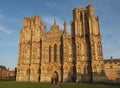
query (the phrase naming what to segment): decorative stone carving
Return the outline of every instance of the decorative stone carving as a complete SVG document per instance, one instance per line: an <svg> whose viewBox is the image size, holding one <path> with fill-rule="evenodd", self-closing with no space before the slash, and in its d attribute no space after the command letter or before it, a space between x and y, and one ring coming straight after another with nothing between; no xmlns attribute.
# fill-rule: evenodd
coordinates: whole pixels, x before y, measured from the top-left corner
<svg viewBox="0 0 120 88"><path fill-rule="evenodd" d="M66 31L67 31L66 24L65 20L63 24L64 28L65 29L61 30L55 19L53 24L51 27L50 32L46 32L46 25L41 21L39 16L36 16L32 18L24 18L24 25L20 32L19 53L17 70L17 74L16 81L22 81L43 82L50 82L55 71L58 76L58 81L71 81L83 82L86 81L86 82L93 81L104 81L104 76L102 80L101 77L101 73L103 73L104 68L102 67L103 63L103 59L102 50L101 40L99 24L99 20L94 15L94 7L91 5L87 6L89 7L74 9L73 12L73 20L71 23L71 35L68 35Z"/></svg>

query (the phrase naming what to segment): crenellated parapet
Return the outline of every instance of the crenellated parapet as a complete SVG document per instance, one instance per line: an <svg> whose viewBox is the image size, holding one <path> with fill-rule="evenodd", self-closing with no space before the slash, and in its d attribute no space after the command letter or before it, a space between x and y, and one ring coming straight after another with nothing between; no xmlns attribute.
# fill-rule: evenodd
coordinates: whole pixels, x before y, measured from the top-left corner
<svg viewBox="0 0 120 88"><path fill-rule="evenodd" d="M20 35L20 43L30 43L32 41L36 42L40 42L40 38L42 37L42 33L44 26L43 22L41 21L39 16L36 16L32 18L26 18L25 16L24 20L24 24L21 30Z"/></svg>

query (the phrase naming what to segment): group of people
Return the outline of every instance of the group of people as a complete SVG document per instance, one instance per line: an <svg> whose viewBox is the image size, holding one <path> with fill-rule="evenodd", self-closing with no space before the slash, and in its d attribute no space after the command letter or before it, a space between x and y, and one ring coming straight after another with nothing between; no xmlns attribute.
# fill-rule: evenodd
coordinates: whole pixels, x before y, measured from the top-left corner
<svg viewBox="0 0 120 88"><path fill-rule="evenodd" d="M58 75L56 71L52 74L51 79L51 84L57 84L58 80Z"/></svg>

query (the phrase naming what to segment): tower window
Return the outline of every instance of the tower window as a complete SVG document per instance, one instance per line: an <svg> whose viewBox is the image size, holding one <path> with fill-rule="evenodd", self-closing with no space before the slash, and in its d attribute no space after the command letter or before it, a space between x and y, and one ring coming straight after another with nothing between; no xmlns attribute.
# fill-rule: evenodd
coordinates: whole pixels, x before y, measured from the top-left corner
<svg viewBox="0 0 120 88"><path fill-rule="evenodd" d="M57 62L57 45L55 43L54 48L54 62Z"/></svg>
<svg viewBox="0 0 120 88"><path fill-rule="evenodd" d="M51 62L51 46L49 46L49 62Z"/></svg>

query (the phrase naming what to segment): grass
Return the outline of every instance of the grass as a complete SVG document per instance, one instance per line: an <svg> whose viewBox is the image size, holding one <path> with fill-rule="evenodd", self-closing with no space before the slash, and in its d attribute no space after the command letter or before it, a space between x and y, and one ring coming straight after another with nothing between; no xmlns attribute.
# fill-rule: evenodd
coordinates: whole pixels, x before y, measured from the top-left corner
<svg viewBox="0 0 120 88"><path fill-rule="evenodd" d="M0 88L52 88L50 83L32 83L22 82L8 81L0 81ZM120 82L119 84L117 83L61 83L60 86L61 84L61 88L120 88Z"/></svg>
<svg viewBox="0 0 120 88"><path fill-rule="evenodd" d="M51 84L49 83L32 83L22 82L8 81L0 81L0 88L51 88Z"/></svg>
<svg viewBox="0 0 120 88"><path fill-rule="evenodd" d="M62 88L120 88L120 84L116 83L65 83L61 84Z"/></svg>

